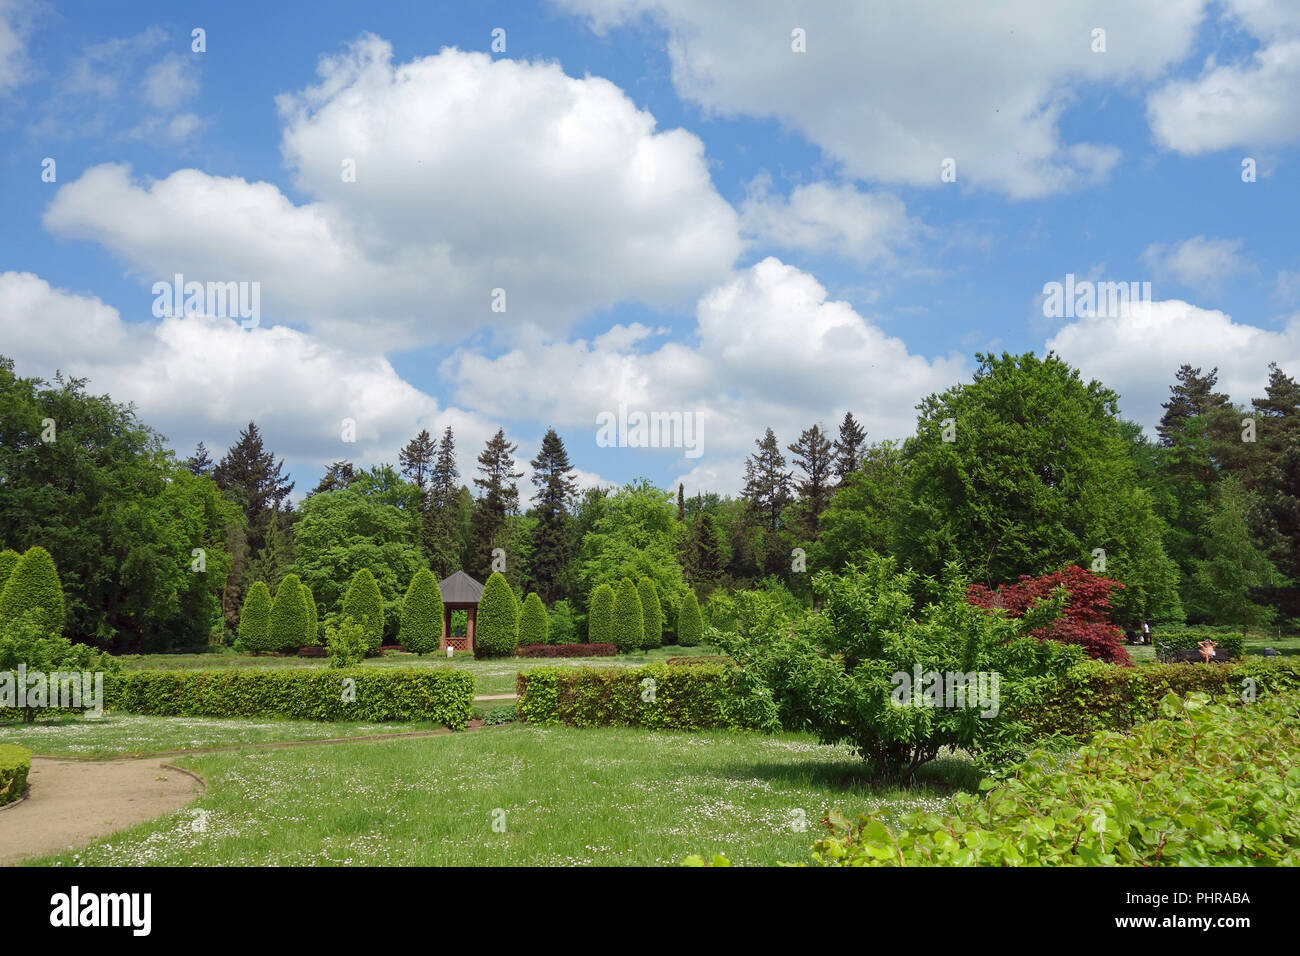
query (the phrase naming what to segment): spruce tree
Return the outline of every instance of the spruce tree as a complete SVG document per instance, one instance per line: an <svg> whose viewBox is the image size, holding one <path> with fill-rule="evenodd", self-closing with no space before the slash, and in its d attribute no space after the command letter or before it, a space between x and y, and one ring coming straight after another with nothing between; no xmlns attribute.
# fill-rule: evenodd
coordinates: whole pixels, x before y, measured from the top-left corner
<svg viewBox="0 0 1300 956"><path fill-rule="evenodd" d="M529 570L540 596L547 602L553 603L564 594L564 575L569 563L569 500L577 493L577 483L563 442L553 428L548 428L537 456L531 463L533 470L532 481L538 490L534 500L537 523L533 532Z"/></svg>
<svg viewBox="0 0 1300 956"><path fill-rule="evenodd" d="M1162 445L1168 447L1173 445L1193 417L1203 417L1211 427L1224 412L1231 412L1231 403L1228 395L1214 391L1218 376L1217 366L1203 376L1199 367L1194 368L1188 364L1183 364L1176 373L1177 384L1170 386L1171 398L1161 405L1165 410L1157 429Z"/></svg>
<svg viewBox="0 0 1300 956"><path fill-rule="evenodd" d="M831 451L831 442L819 426L815 424L802 432L797 442L788 446L804 475L797 486L802 498L809 527L809 537L816 538L818 520L828 504L832 488L831 479L834 460Z"/></svg>
<svg viewBox="0 0 1300 956"><path fill-rule="evenodd" d="M197 476L211 475L214 464L204 443L200 440L197 444L194 454L185 462L186 468L193 474Z"/></svg>
<svg viewBox="0 0 1300 956"><path fill-rule="evenodd" d="M846 412L839 428L839 438L834 444L836 474L841 480L859 468L862 462L864 445L867 433L854 418L851 412Z"/></svg>
<svg viewBox="0 0 1300 956"><path fill-rule="evenodd" d="M773 430L768 427L763 438L754 441L760 451L746 459L745 489L742 495L755 512L761 516L766 527L774 531L780 526L781 516L791 500L791 486L792 472L786 470L786 464Z"/></svg>
<svg viewBox="0 0 1300 956"><path fill-rule="evenodd" d="M427 429L422 429L417 436L410 440L404 448L399 451L399 464L401 473L419 488L422 496L425 496L426 486L433 470L436 446ZM422 503L422 507L428 508L427 498Z"/></svg>
<svg viewBox="0 0 1300 956"><path fill-rule="evenodd" d="M1276 465L1283 452L1291 443L1300 440L1300 383L1284 373L1275 361L1269 365L1269 377L1265 397L1253 399L1252 404L1257 419L1258 441L1265 453L1265 461L1261 470L1265 474Z"/></svg>
<svg viewBox="0 0 1300 956"><path fill-rule="evenodd" d="M474 484L482 491L475 502L470 527L472 556L471 573L481 577L492 573L493 550L499 548L506 549L506 518L518 509L518 488L515 480L524 473L515 471L514 455L518 446L507 441L503 428L499 429L478 457L478 469L483 477L475 477Z"/></svg>
<svg viewBox="0 0 1300 956"><path fill-rule="evenodd" d="M332 463L320 481L310 494L316 494L345 489L358 479L352 462L340 460Z"/></svg>
<svg viewBox="0 0 1300 956"><path fill-rule="evenodd" d="M614 589L606 582L593 589L590 597L588 613L588 644L614 644L613 614L615 599Z"/></svg>
<svg viewBox="0 0 1300 956"><path fill-rule="evenodd" d="M677 494L677 519L680 523L685 520L686 512L684 494L684 484L679 482Z"/></svg>
<svg viewBox="0 0 1300 956"><path fill-rule="evenodd" d="M620 653L629 653L643 646L645 628L644 621L644 613L636 586L629 578L622 578L615 593L613 616L614 642Z"/></svg>
<svg viewBox="0 0 1300 956"><path fill-rule="evenodd" d="M444 607L436 578L429 569L420 569L412 578L402 604L399 637L400 642L406 650L421 656L440 647L444 613Z"/></svg>
<svg viewBox="0 0 1300 956"><path fill-rule="evenodd" d="M530 592L524 602L520 618L519 631L519 645L543 645L549 643L549 622L547 612L541 599L536 592Z"/></svg>
<svg viewBox="0 0 1300 956"><path fill-rule="evenodd" d="M462 566L461 550L462 532L465 510L460 496L459 477L455 454L455 442L452 428L448 425L441 439L429 478L428 506L422 517L421 538L430 566L440 578L447 576Z"/></svg>
<svg viewBox="0 0 1300 956"><path fill-rule="evenodd" d="M277 461L273 453L265 449L263 439L256 424L250 421L247 429L241 431L239 440L229 450L214 470L213 478L222 490L231 492L243 509L247 520L247 537L250 551L255 554L262 549L273 516L279 513L295 485L283 473L284 459Z"/></svg>

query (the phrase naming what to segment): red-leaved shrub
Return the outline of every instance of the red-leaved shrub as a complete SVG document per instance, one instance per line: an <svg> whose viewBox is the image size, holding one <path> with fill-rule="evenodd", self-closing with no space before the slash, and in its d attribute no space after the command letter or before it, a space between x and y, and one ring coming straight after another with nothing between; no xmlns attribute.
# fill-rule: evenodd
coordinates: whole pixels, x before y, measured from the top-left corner
<svg viewBox="0 0 1300 956"><path fill-rule="evenodd" d="M1069 565L1059 571L1033 578L1024 574L1016 584L999 586L995 591L982 584L971 584L966 595L969 602L985 609L1003 608L1013 617L1019 618L1039 600L1051 600L1055 589L1063 586L1068 596L1063 613L1052 623L1034 629L1031 634L1040 640L1050 639L1062 643L1080 645L1089 657L1116 664L1129 664L1130 660L1123 646L1121 629L1109 621L1111 590L1125 587L1120 582L1095 575L1076 565Z"/></svg>
<svg viewBox="0 0 1300 956"><path fill-rule="evenodd" d="M515 648L515 656L526 657L570 657L613 656L617 655L617 646L609 643L595 643L593 644L572 644L548 645L542 644L520 645Z"/></svg>

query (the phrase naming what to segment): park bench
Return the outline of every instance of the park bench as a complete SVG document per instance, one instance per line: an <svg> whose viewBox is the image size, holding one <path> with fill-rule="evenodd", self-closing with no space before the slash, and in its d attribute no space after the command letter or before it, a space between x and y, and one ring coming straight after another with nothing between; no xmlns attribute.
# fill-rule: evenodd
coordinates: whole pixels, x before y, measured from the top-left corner
<svg viewBox="0 0 1300 956"><path fill-rule="evenodd" d="M1166 663L1177 663L1181 662L1202 663L1204 659L1199 648L1186 648L1174 649L1166 647L1156 642L1156 652L1157 660ZM1223 663L1231 661L1234 656L1232 650L1220 646L1214 649L1213 663Z"/></svg>

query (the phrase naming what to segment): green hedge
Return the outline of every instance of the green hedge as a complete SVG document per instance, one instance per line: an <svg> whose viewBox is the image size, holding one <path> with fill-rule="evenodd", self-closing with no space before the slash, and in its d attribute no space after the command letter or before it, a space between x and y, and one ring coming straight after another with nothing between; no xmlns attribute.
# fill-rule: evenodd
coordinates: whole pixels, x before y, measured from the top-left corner
<svg viewBox="0 0 1300 956"><path fill-rule="evenodd" d="M354 575L344 598L342 612L344 616L349 617L362 626L367 636L370 653L376 653L382 644L385 623L384 618L384 601L377 583L371 571L367 568L361 568Z"/></svg>
<svg viewBox="0 0 1300 956"><path fill-rule="evenodd" d="M105 702L112 710L158 716L237 718L280 718L305 720L390 722L429 721L460 729L472 715L476 679L467 671L443 668L380 669L376 668L304 669L277 670L146 671L124 672L106 679ZM346 681L355 681L355 700L345 700Z"/></svg>
<svg viewBox="0 0 1300 956"><path fill-rule="evenodd" d="M1213 641L1222 649L1230 652L1236 658L1240 658L1244 652L1244 634L1229 632L1215 632L1202 629L1178 629L1153 632L1152 639L1158 654L1164 649L1173 650L1197 649L1201 641L1208 639Z"/></svg>
<svg viewBox="0 0 1300 956"><path fill-rule="evenodd" d="M702 619L697 597L693 590L688 590L682 602L678 620L677 635L679 645L685 647L696 646L700 644L703 631Z"/></svg>
<svg viewBox="0 0 1300 956"><path fill-rule="evenodd" d="M24 794L30 769L31 750L11 744L0 744L0 806L19 800Z"/></svg>
<svg viewBox="0 0 1300 956"><path fill-rule="evenodd" d="M1207 693L1213 702L1238 703L1251 688L1256 697L1281 690L1300 689L1300 660L1251 658L1227 664L1180 663L1124 668L1098 661L1087 661L1075 666L1045 694L1039 703L1017 717L1025 721L1035 737L1055 733L1084 738L1100 731L1126 731L1157 716L1161 700L1170 692L1183 696L1196 691Z"/></svg>
<svg viewBox="0 0 1300 956"><path fill-rule="evenodd" d="M771 712L749 696L742 673L733 665L716 664L682 667L654 664L637 668L536 668L517 674L517 711L520 719L533 724L564 724L577 727L602 726L637 726L659 729L699 730L704 729L774 729Z"/></svg>
<svg viewBox="0 0 1300 956"><path fill-rule="evenodd" d="M519 604L505 577L499 572L492 572L486 583L477 607L474 641L475 656L480 658L510 656L519 642Z"/></svg>
<svg viewBox="0 0 1300 956"><path fill-rule="evenodd" d="M592 592L590 597L588 617L588 643L597 644L614 644L613 610L615 597L613 587L606 582L596 587Z"/></svg>

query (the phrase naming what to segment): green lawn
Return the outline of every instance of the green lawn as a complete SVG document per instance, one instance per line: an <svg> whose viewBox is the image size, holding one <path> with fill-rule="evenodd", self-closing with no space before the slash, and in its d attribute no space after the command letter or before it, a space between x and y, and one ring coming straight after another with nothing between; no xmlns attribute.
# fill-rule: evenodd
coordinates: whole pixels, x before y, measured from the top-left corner
<svg viewBox="0 0 1300 956"><path fill-rule="evenodd" d="M177 760L207 780L209 792L183 810L40 863L70 865L576 865L678 864L688 854L721 852L737 865L806 860L821 817L832 806L849 815L880 807L892 814L918 809L943 810L956 786L973 787L978 774L962 757L937 761L914 790L874 789L861 778L862 764L844 747L824 747L805 735L663 732L616 728L573 729L512 726L432 738L200 755ZM195 830L196 809L206 810L204 831Z"/></svg>
<svg viewBox="0 0 1300 956"><path fill-rule="evenodd" d="M504 658L477 660L468 654L458 654L450 662L454 667L475 673L477 695L514 693L516 673L539 666L638 666L676 656L692 656L703 653L717 653L713 648L699 647L684 648L672 646L654 649L646 652L611 657L557 658ZM238 655L231 653L207 653L203 654L145 655L123 655L118 659L126 670L173 669L177 670L306 667L326 667L324 659ZM449 663L445 656L435 654L421 655L387 651L384 656L367 660L363 666L378 667L444 666Z"/></svg>
<svg viewBox="0 0 1300 956"><path fill-rule="evenodd" d="M432 723L363 723L300 721L269 719L251 720L163 717L117 714L107 714L99 719L65 716L38 719L35 723L0 722L0 743L19 744L41 755L99 757L282 741L307 740L438 729Z"/></svg>
<svg viewBox="0 0 1300 956"><path fill-rule="evenodd" d="M1244 641L1244 651L1247 656L1259 656L1265 648L1273 648L1282 656L1293 656L1300 655L1300 634L1271 635L1254 632L1247 632ZM1141 645L1135 646L1125 645L1126 650L1136 664L1155 663L1155 649L1153 645Z"/></svg>

